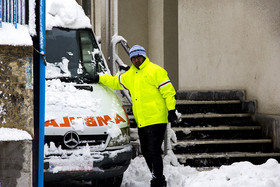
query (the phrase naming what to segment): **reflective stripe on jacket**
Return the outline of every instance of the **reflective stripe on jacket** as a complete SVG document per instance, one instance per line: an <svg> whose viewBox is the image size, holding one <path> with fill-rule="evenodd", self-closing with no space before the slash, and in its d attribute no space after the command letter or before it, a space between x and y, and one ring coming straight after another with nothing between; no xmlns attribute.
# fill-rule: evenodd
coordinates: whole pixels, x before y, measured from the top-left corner
<svg viewBox="0 0 280 187"><path fill-rule="evenodd" d="M168 123L168 110L174 110L176 103L175 96L176 92L168 77L167 73L164 69L157 65L151 62L147 57L138 70L133 64L128 71L121 75L111 76L106 74L99 77L99 82L114 89L127 89L130 91L131 97L133 104L133 113L136 121L139 128L144 127L150 125L164 123Z"/></svg>

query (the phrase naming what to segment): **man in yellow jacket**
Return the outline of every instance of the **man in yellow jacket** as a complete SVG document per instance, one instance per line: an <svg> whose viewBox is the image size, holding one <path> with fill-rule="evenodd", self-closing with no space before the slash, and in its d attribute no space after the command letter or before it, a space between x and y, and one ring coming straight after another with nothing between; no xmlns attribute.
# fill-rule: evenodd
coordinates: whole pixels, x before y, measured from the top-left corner
<svg viewBox="0 0 280 187"><path fill-rule="evenodd" d="M176 92L165 70L159 66L151 62L147 56L145 50L142 46L136 45L129 50L130 58L133 64L129 70L121 75L111 76L106 74L98 76L96 81L114 89L125 89L129 90L133 104L133 113L137 124L142 153L150 170L152 173L153 177L151 181L151 187L166 187L166 182L163 173L163 163L161 155L161 145L163 141L167 123L176 121L177 117L175 113L175 107L176 103L175 96Z"/></svg>

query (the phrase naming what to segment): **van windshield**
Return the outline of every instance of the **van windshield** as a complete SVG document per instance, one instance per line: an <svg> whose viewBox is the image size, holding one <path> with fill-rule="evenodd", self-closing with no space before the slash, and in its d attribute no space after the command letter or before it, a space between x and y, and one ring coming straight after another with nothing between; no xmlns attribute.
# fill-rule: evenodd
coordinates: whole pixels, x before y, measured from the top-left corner
<svg viewBox="0 0 280 187"><path fill-rule="evenodd" d="M79 29L75 30L71 29L54 28L51 30L46 30L46 58L47 62L46 73L46 78L54 78L67 77L76 78L91 77L101 72L105 73L107 70L103 58L102 54L90 29Z"/></svg>

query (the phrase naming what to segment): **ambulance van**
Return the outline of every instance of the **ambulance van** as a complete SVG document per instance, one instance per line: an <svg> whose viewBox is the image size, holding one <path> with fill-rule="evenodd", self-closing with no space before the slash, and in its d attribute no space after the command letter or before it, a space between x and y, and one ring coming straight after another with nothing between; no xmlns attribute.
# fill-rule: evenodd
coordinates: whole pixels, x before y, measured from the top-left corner
<svg viewBox="0 0 280 187"><path fill-rule="evenodd" d="M95 36L91 28L75 26L67 24L57 24L54 18L60 13L68 10L67 6L63 9L64 5L60 5L61 11L53 11L52 8L57 8L60 1L49 5L49 14L47 20L52 23L52 27L47 26L46 37L46 92L45 119L44 178L45 182L51 182L69 180L91 180L93 186L120 186L122 181L123 174L128 167L132 156L132 148L130 144L130 137L129 120L121 101L115 91L101 84L95 84L91 83L91 79L94 75L101 74L110 74L107 64L98 44ZM55 0L49 0L47 3L55 2Z"/></svg>

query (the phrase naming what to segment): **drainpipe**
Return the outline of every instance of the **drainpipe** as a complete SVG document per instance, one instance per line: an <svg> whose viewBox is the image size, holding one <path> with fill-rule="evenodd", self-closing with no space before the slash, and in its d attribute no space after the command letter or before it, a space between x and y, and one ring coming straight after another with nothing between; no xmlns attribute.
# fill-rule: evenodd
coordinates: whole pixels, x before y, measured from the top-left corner
<svg viewBox="0 0 280 187"><path fill-rule="evenodd" d="M115 61L116 61L115 56L116 55L118 54L117 45L112 42L111 47L111 53L110 57L112 66L112 71L114 76L117 72ZM118 35L118 0L114 0L114 13L113 11L114 19L113 29L114 35L112 36L117 37Z"/></svg>
<svg viewBox="0 0 280 187"><path fill-rule="evenodd" d="M110 58L110 47L111 35L110 37L111 31L110 33L111 29L111 11L110 13L111 7L111 2L110 0L106 0L106 55L109 67L112 72L112 69L113 65Z"/></svg>
<svg viewBox="0 0 280 187"><path fill-rule="evenodd" d="M114 25L113 30L114 34L111 43L111 49L110 60L112 67L112 75L116 75L117 73L117 67L123 66L121 67L127 67L119 57L118 55L118 51L117 44L119 43L124 44L123 47L125 48L124 45L127 47L125 50L126 50L127 53L129 49L128 50L128 46L124 38L118 35L118 0L114 0L114 15L113 13L114 19ZM132 104L132 101L129 92L126 90L121 90L121 92L127 99L130 104Z"/></svg>
<svg viewBox="0 0 280 187"><path fill-rule="evenodd" d="M118 0L114 0L114 35L116 35L117 37L118 33Z"/></svg>
<svg viewBox="0 0 280 187"><path fill-rule="evenodd" d="M45 112L45 65L43 60L45 52L45 0L40 0L40 26L39 24L40 30L39 36L40 48L40 66L39 93L39 150L38 157L39 155L38 164L38 187L43 187L44 181L44 132Z"/></svg>

